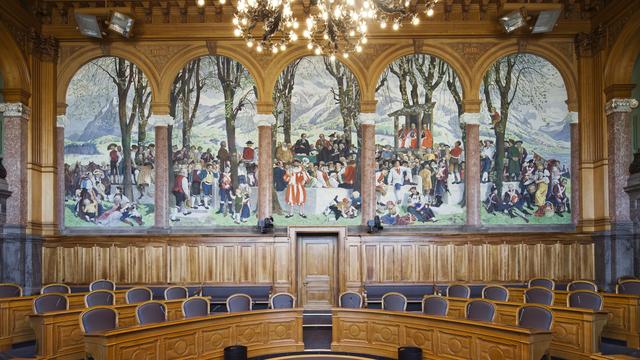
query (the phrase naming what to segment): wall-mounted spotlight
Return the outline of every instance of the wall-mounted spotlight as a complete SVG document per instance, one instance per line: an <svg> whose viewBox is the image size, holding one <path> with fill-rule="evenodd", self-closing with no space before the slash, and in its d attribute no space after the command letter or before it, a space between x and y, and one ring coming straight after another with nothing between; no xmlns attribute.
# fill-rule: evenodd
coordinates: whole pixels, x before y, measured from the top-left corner
<svg viewBox="0 0 640 360"><path fill-rule="evenodd" d="M381 223L380 217L376 215L373 220L368 220L367 223L367 232L370 233L377 233L384 229Z"/></svg>
<svg viewBox="0 0 640 360"><path fill-rule="evenodd" d="M514 31L527 25L526 16L526 9L522 8L511 12L504 15L499 18L499 22L500 22L505 32L510 33Z"/></svg>
<svg viewBox="0 0 640 360"><path fill-rule="evenodd" d="M259 232L263 234L269 233L273 231L274 225L273 221L273 217L266 217L268 218L260 219L258 222L257 227Z"/></svg>
<svg viewBox="0 0 640 360"><path fill-rule="evenodd" d="M551 32L555 27L559 18L561 13L561 9L556 9L552 10L546 10L539 13L534 26L533 25L532 32L534 34Z"/></svg>
<svg viewBox="0 0 640 360"><path fill-rule="evenodd" d="M109 29L121 35L128 39L134 23L134 20L130 17L122 13L116 11L112 14L111 19L109 23Z"/></svg>
<svg viewBox="0 0 640 360"><path fill-rule="evenodd" d="M76 11L75 15L75 19L77 24L77 28L82 35L95 38L102 38L102 31L96 16L94 15L78 13Z"/></svg>

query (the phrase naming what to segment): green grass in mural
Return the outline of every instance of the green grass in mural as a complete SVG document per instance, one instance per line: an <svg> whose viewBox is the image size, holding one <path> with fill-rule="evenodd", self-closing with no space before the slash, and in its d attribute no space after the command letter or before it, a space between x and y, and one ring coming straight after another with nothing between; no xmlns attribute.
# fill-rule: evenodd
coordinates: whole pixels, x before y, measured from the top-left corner
<svg viewBox="0 0 640 360"><path fill-rule="evenodd" d="M484 207L481 210L481 223L485 225L542 225L565 224L571 224L571 214L565 212L560 216L556 214L552 216L544 216L540 217L532 215L527 217L530 223L525 222L525 220L519 217L511 218L508 214L500 213L492 214L488 213ZM526 210L532 213L536 210L532 211Z"/></svg>
<svg viewBox="0 0 640 360"><path fill-rule="evenodd" d="M178 221L170 221L170 225L173 227L190 227L194 228L201 227L237 227L256 226L257 222L257 217L253 214L248 218L246 222L240 222L239 224L235 222L231 215L224 216L223 214L215 214L216 210L213 210L204 216L199 217L195 217L191 214L186 216L182 215L177 216Z"/></svg>
<svg viewBox="0 0 640 360"><path fill-rule="evenodd" d="M439 220L435 222L420 222L416 221L409 226L423 226L425 227L449 225L464 225L466 222L466 215L463 213L456 214L448 214L435 217ZM382 225L397 228L401 228L405 225Z"/></svg>
<svg viewBox="0 0 640 360"><path fill-rule="evenodd" d="M131 226L122 222L119 222L106 226L85 221L74 215L75 202L71 201L66 201L65 206L64 219L65 227L69 228L80 227L84 228L91 227L103 228L114 227L131 227ZM155 206L152 204L138 204L138 212L141 214L143 221L142 227L150 227L154 225L154 216ZM105 201L102 203L106 210L112 208L112 203ZM134 227L141 227L134 223Z"/></svg>
<svg viewBox="0 0 640 360"><path fill-rule="evenodd" d="M336 221L332 216L328 218L322 214L307 215L307 218L300 217L297 212L294 212L294 216L290 218L286 218L285 215L274 215L274 224L276 227L289 226L357 226L361 224L361 218L360 216L350 219L342 218Z"/></svg>

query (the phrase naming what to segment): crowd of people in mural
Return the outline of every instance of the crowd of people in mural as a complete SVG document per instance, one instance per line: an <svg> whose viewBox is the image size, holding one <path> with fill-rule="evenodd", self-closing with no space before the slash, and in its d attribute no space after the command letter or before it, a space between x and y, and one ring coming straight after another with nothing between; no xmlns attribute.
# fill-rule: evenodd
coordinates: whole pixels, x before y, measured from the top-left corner
<svg viewBox="0 0 640 360"><path fill-rule="evenodd" d="M225 217L230 216L236 224L247 223L252 213L251 200L251 188L257 186L257 151L252 141L247 141L238 156L237 163L237 180L234 181L231 168L232 154L229 150L225 141L221 141L217 149L205 148L193 145L185 146L181 149L175 144L172 149L172 157L174 173L173 185L171 191L175 198L176 209L172 212L170 219L175 222L180 221L178 214L185 216L191 215L193 209L218 209L214 212Z"/></svg>
<svg viewBox="0 0 640 360"><path fill-rule="evenodd" d="M512 218L519 217L529 223L528 216L535 216L539 217L556 215L563 217L565 213L571 213L570 199L567 188L570 177L569 169L557 159L545 159L537 153L529 154L524 146L522 141L510 139L505 142L504 157L504 166L501 172L503 182L502 195L497 186L490 182L495 181L496 172L495 165L496 149L493 141L488 139L481 142L481 183L491 183L484 202L484 206L488 213L496 215L502 212Z"/></svg>
<svg viewBox="0 0 640 360"><path fill-rule="evenodd" d="M361 206L360 194L358 190L357 148L349 141L344 133L319 134L317 139L311 140L303 132L294 144L283 142L278 142L274 156L273 180L276 193L284 193L284 201L287 208L285 217L290 218L294 216L294 211L298 209L298 215L303 218L307 217L305 206L308 201L307 188L324 189L345 189L349 191L338 194L331 193L331 201L322 212L328 220L338 220L342 218L352 219L358 216Z"/></svg>
<svg viewBox="0 0 640 360"><path fill-rule="evenodd" d="M382 224L393 225L410 225L438 221L438 208L450 202L451 194L450 186L456 184L462 184L464 180L464 153L461 141L455 141L454 146L444 143L434 144L432 131L426 125L419 134L413 122L410 126L402 125L395 136L394 142L397 146L377 144L376 155L377 164L375 176L377 212L380 216Z"/></svg>
<svg viewBox="0 0 640 360"><path fill-rule="evenodd" d="M144 222L138 210L140 201L145 197L151 197L150 188L154 183L155 145L131 145L131 182L135 191L134 200L127 197L124 190L125 164L122 146L112 142L107 149L107 159L99 163L91 162L84 164L76 162L73 166L65 163L64 171L65 183L65 200L73 202L73 214L78 218L86 222L102 225L110 225L121 223L133 226L136 224L142 226Z"/></svg>

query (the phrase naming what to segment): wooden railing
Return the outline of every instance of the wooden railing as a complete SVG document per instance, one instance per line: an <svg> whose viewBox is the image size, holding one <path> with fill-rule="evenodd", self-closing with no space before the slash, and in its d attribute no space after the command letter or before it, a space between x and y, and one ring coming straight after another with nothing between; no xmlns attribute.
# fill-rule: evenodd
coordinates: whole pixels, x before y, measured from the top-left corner
<svg viewBox="0 0 640 360"><path fill-rule="evenodd" d="M24 297L4 298L0 298L0 352L5 351L11 348L12 344L34 340L34 331L30 326L28 317L33 311L33 300L38 296L22 296ZM85 307L84 302L84 296L88 293L73 293L67 295L70 309L80 309ZM125 304L124 296L125 290L120 291L116 291L116 304Z"/></svg>
<svg viewBox="0 0 640 360"><path fill-rule="evenodd" d="M224 347L239 344L247 346L249 358L271 354L302 351L304 347L302 332L303 309L288 309L286 310L266 310L238 313L228 313L203 317L170 321L162 323L122 328L106 332L85 335L86 352L96 360L165 359L183 359L190 358L222 359Z"/></svg>
<svg viewBox="0 0 640 360"><path fill-rule="evenodd" d="M608 338L626 341L628 347L640 349L640 296L634 295L627 295L608 293L600 293L604 299L604 303L603 310L610 313L611 317L604 328L602 336ZM566 306L567 300L568 292L555 290L554 305L559 306ZM523 302L523 288L509 288L511 301Z"/></svg>
<svg viewBox="0 0 640 360"><path fill-rule="evenodd" d="M421 348L425 358L439 357L451 359L540 359L548 350L552 339L551 332L532 330L494 323L485 323L445 317L430 316L414 313L359 309L333 309L333 333L332 350L368 354L393 358L397 357L397 351L399 346L415 346Z"/></svg>
<svg viewBox="0 0 640 360"><path fill-rule="evenodd" d="M574 308L569 308L565 306L552 306L553 316L552 332L553 336L550 349L552 356L568 359L589 359L592 354L599 352L600 337L609 316L608 312ZM524 304L512 302L494 302L497 314L494 322L516 326L517 311ZM466 305L471 299L449 297L449 316L457 318L464 318Z"/></svg>

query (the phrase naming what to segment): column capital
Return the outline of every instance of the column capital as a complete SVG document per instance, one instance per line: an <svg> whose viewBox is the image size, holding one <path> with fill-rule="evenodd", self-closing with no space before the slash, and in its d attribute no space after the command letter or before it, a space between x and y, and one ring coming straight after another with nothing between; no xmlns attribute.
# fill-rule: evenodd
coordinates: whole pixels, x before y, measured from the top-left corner
<svg viewBox="0 0 640 360"><path fill-rule="evenodd" d="M613 113L628 113L638 106L638 100L631 98L615 98L608 101L605 106L605 112L607 116Z"/></svg>
<svg viewBox="0 0 640 360"><path fill-rule="evenodd" d="M480 112L482 101L479 99L464 99L463 102L464 110L469 113Z"/></svg>
<svg viewBox="0 0 640 360"><path fill-rule="evenodd" d="M56 118L56 127L63 128L65 127L66 117L66 115L57 115Z"/></svg>
<svg viewBox="0 0 640 360"><path fill-rule="evenodd" d="M579 113L575 111L570 111L568 116L569 116L570 125L571 124L578 124L579 122Z"/></svg>
<svg viewBox="0 0 640 360"><path fill-rule="evenodd" d="M375 125L375 121L378 117L378 115L374 112L361 112L359 115L359 120L361 125Z"/></svg>
<svg viewBox="0 0 640 360"><path fill-rule="evenodd" d="M17 101L16 103L0 103L0 111L4 117L20 117L26 120L29 120L31 113L31 109L26 105Z"/></svg>
<svg viewBox="0 0 640 360"><path fill-rule="evenodd" d="M258 127L263 126L273 126L275 123L275 119L273 115L271 114L256 114L254 117L254 122Z"/></svg>
<svg viewBox="0 0 640 360"><path fill-rule="evenodd" d="M360 111L366 113L375 113L377 104L377 100L373 99L374 100L361 100L360 103Z"/></svg>
<svg viewBox="0 0 640 360"><path fill-rule="evenodd" d="M150 124L154 126L155 127L166 127L174 124L174 120L172 116L168 115L151 115L150 119L149 120Z"/></svg>
<svg viewBox="0 0 640 360"><path fill-rule="evenodd" d="M477 112L464 112L460 117L460 122L469 125L479 125L480 123L481 113Z"/></svg>
<svg viewBox="0 0 640 360"><path fill-rule="evenodd" d="M256 110L258 114L271 114L273 111L274 104L270 101L256 101Z"/></svg>

